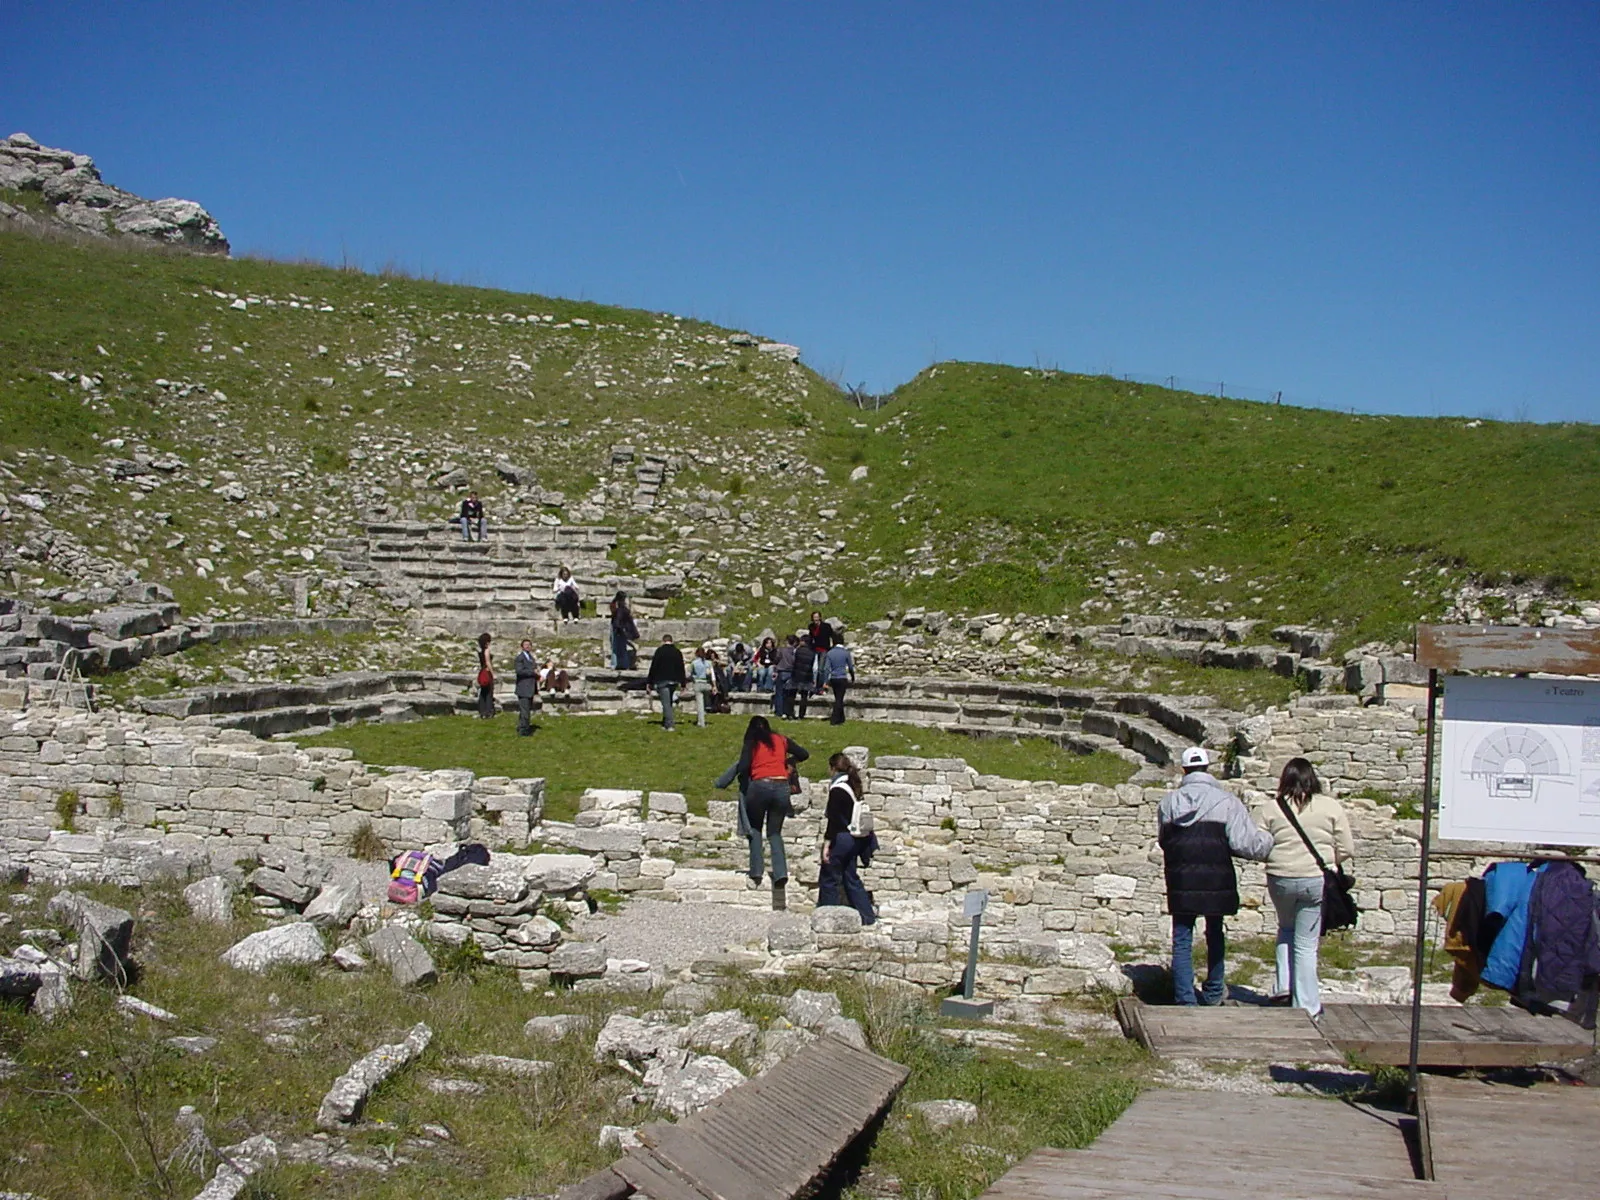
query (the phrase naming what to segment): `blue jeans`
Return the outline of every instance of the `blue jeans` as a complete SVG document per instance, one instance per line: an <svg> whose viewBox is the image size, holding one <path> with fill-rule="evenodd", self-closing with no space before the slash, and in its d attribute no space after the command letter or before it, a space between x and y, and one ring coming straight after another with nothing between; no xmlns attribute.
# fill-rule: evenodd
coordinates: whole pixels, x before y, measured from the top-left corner
<svg viewBox="0 0 1600 1200"><path fill-rule="evenodd" d="M770 665L763 666L757 665L752 672L752 684L755 690L762 691L770 690L772 686L772 669Z"/></svg>
<svg viewBox="0 0 1600 1200"><path fill-rule="evenodd" d="M787 779L761 779L752 781L745 795L745 807L749 830L749 876L758 882L763 878L764 870L762 837L764 832L771 849L771 871L774 884L786 883L788 875L785 848L782 836L782 826L792 804Z"/></svg>
<svg viewBox="0 0 1600 1200"><path fill-rule="evenodd" d="M820 695L824 689L830 676L830 672L828 667L826 653L819 653L815 655L814 674L814 690Z"/></svg>
<svg viewBox="0 0 1600 1200"><path fill-rule="evenodd" d="M772 706L775 715L781 717L787 717L789 713L788 691L791 677L788 672L779 672L774 675L774 686Z"/></svg>
<svg viewBox="0 0 1600 1200"><path fill-rule="evenodd" d="M1174 914L1172 918L1172 973L1175 1001L1179 1005L1193 1005L1197 1003L1192 962L1195 916ZM1225 995L1225 938L1223 918L1219 915L1208 915L1204 917L1207 952L1207 976L1198 1002L1208 1005L1220 1004Z"/></svg>
<svg viewBox="0 0 1600 1200"><path fill-rule="evenodd" d="M827 860L820 866L818 907L833 905L848 905L856 909L861 916L863 925L873 924L876 919L870 897L859 876L857 865L858 855L856 840L847 830L837 834L829 850Z"/></svg>
<svg viewBox="0 0 1600 1200"><path fill-rule="evenodd" d="M655 688L660 703L664 728L671 731L674 727L674 698L677 685L670 683L658 683Z"/></svg>
<svg viewBox="0 0 1600 1200"><path fill-rule="evenodd" d="M1321 930L1321 909L1324 881L1322 877L1278 877L1268 876L1268 890L1279 918L1276 948L1276 990L1279 995L1292 994L1292 1004L1315 1017L1321 1010L1318 977L1318 955Z"/></svg>

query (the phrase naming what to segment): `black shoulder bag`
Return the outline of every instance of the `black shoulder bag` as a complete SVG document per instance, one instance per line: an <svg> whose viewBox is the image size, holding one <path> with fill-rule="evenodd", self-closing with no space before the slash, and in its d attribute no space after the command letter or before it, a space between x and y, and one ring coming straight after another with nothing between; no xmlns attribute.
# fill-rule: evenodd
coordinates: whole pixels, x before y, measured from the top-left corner
<svg viewBox="0 0 1600 1200"><path fill-rule="evenodd" d="M1280 795L1277 799L1279 806L1320 868L1323 878L1321 933L1325 936L1329 931L1355 927L1360 911L1352 894L1355 879L1341 870L1330 870L1299 822L1290 803Z"/></svg>

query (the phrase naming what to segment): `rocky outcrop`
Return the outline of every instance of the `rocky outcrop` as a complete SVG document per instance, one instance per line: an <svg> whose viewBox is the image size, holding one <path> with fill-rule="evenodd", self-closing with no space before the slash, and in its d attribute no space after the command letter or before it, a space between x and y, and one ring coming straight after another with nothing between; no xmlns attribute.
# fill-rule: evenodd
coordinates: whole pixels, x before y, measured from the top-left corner
<svg viewBox="0 0 1600 1200"><path fill-rule="evenodd" d="M22 203L12 203L0 196L0 218L22 226L65 229L100 238L127 238L213 254L228 255L229 244L213 216L195 201L171 198L149 200L104 183L90 156L42 146L24 133L15 133L0 143L0 190L18 193Z"/></svg>

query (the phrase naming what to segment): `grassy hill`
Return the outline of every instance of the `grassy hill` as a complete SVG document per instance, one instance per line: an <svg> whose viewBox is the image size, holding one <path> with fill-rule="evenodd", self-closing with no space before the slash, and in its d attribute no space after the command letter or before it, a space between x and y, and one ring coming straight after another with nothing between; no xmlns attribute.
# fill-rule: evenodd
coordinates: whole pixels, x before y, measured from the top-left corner
<svg viewBox="0 0 1600 1200"><path fill-rule="evenodd" d="M0 540L14 551L57 529L96 559L170 584L190 612L262 612L283 605L277 574L324 570L320 544L377 512L435 518L453 511L460 493L433 480L460 467L500 520L601 520L621 526L625 561L641 570L682 570L690 579L683 610L721 614L748 627L792 624L820 588L830 609L857 623L915 603L967 612L1028 610L1092 623L1129 611L1206 612L1335 625L1353 641L1402 637L1412 621L1439 613L1469 576L1545 580L1580 595L1600 587L1593 514L1600 505L1600 436L1595 427L1356 416L1211 398L1116 380L957 362L929 368L876 413L858 412L830 383L713 326L666 315L306 265L157 253L0 235L0 488L11 502ZM630 481L610 470L610 446L620 441L678 456L680 469L656 513L633 512ZM317 611L350 611L362 601L330 574L317 579ZM11 556L21 590L67 582L45 561ZM536 467L542 497L498 480L491 465L499 458ZM128 460L167 457L182 465L128 475ZM47 504L42 514L17 503L30 490Z"/></svg>

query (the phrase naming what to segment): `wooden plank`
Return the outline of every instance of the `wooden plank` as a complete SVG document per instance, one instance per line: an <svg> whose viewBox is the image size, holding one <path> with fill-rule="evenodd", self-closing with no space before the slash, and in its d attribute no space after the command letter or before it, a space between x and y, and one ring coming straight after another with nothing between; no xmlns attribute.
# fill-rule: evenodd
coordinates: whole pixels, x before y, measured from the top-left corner
<svg viewBox="0 0 1600 1200"><path fill-rule="evenodd" d="M611 1169L624 1179L636 1190L644 1193L653 1200L711 1200L706 1195L647 1151L636 1150L618 1160Z"/></svg>
<svg viewBox="0 0 1600 1200"><path fill-rule="evenodd" d="M1415 659L1418 665L1443 671L1545 672L1563 675L1600 675L1600 630L1556 629L1502 626L1418 625L1416 629Z"/></svg>
<svg viewBox="0 0 1600 1200"><path fill-rule="evenodd" d="M773 1181L711 1148L690 1131L668 1123L654 1123L640 1130L641 1139L657 1159L673 1169L678 1174L694 1182L694 1186L711 1200L787 1200L792 1193L780 1191ZM760 1133L752 1131L755 1140L765 1140Z"/></svg>
<svg viewBox="0 0 1600 1200"><path fill-rule="evenodd" d="M1273 1007L1150 1006L1128 997L1118 1003L1119 1022L1153 1053L1165 1058L1204 1058L1222 1060L1322 1063L1343 1063L1343 1056L1331 1046L1303 1010Z"/></svg>
<svg viewBox="0 0 1600 1200"><path fill-rule="evenodd" d="M1419 1086L1419 1114L1426 1136L1427 1162L1436 1181L1462 1193L1493 1195L1535 1190L1543 1200L1593 1200L1600 1175L1600 1090L1551 1084L1523 1087L1425 1075Z"/></svg>
<svg viewBox="0 0 1600 1200"><path fill-rule="evenodd" d="M1424 1005L1419 1033L1419 1065L1431 1067L1502 1067L1525 1066L1583 1056L1593 1044L1590 1033L1557 1018L1535 1016L1519 1009L1476 1006ZM1400 1065L1409 1062L1410 1012L1405 1005L1329 1004L1322 1010L1321 1031L1334 1046L1375 1064Z"/></svg>

